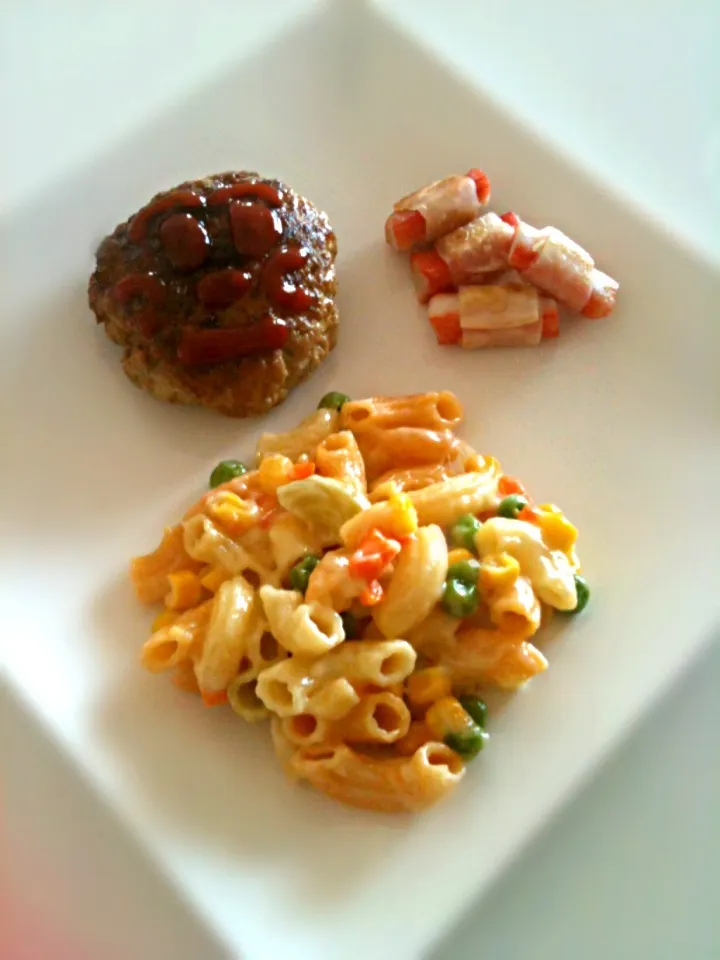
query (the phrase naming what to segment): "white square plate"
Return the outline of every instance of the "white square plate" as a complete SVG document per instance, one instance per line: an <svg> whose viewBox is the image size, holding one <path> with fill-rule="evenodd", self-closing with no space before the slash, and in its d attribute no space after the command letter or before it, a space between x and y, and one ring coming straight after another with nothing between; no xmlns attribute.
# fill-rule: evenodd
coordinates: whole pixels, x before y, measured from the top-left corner
<svg viewBox="0 0 720 960"><path fill-rule="evenodd" d="M493 877L708 638L718 616L718 555L713 536L720 526L720 399L717 374L719 278L713 270L503 115L497 106L447 72L372 9L351 3L318 10L152 123L40 195L3 225L3 374L6 451L3 571L7 668L10 681L218 937L248 960L414 959ZM552 668L492 720L493 741L449 802L416 819L375 816L345 809L284 781L265 731L236 723L229 711L208 711L136 666L149 615L135 606L125 574L128 557L152 547L161 528L203 487L212 464L225 456L249 453L259 430L288 428L330 388L360 396L443 388L454 389L467 407L466 437L524 478L539 500L557 500L581 528L580 552L593 590L593 605L548 650ZM211 172L244 166L280 176L328 211L339 237L341 344L319 372L262 422L234 422L201 411L163 406L133 388L121 372L119 351L96 329L85 300L95 243L158 189ZM490 172L495 209L516 209L532 222L557 224L592 251L601 267L621 280L620 307L609 321L568 324L561 338L536 350L468 353L437 347L414 297L406 263L383 243L383 221L394 199L427 180L474 165Z"/></svg>

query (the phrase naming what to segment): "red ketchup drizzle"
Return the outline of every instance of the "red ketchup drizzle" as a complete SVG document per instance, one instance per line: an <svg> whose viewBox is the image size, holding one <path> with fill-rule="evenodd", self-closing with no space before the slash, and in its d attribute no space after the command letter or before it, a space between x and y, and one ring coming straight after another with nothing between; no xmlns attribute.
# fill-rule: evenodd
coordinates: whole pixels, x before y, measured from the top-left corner
<svg viewBox="0 0 720 960"><path fill-rule="evenodd" d="M240 254L257 258L264 256L282 237L282 223L277 213L261 203L255 202L235 201L230 203L229 210L231 229L234 245Z"/></svg>
<svg viewBox="0 0 720 960"><path fill-rule="evenodd" d="M133 218L129 225L128 232L128 238L135 243L141 241L145 236L149 220L164 211L178 207L187 207L191 208L204 207L206 202L204 197L188 190L177 190L149 204L138 212Z"/></svg>
<svg viewBox="0 0 720 960"><path fill-rule="evenodd" d="M199 267L205 260L209 254L210 242L206 228L191 213L175 213L164 220L158 231L165 252L175 267L182 269L193 269Z"/></svg>
<svg viewBox="0 0 720 960"><path fill-rule="evenodd" d="M243 296L249 288L251 283L251 276L249 272L231 268L227 268L208 273L198 282L196 289L197 296L201 303L212 310L221 309L228 306Z"/></svg>
<svg viewBox="0 0 720 960"><path fill-rule="evenodd" d="M210 364L238 359L256 351L281 348L285 343L289 335L288 328L283 320L269 316L265 316L252 326L231 328L211 329L203 329L188 327L183 330L178 346L177 355L180 362L187 366Z"/></svg>
<svg viewBox="0 0 720 960"><path fill-rule="evenodd" d="M210 193L207 201L210 205L226 203L234 199L253 198L263 200L271 207L279 207L282 203L282 195L280 191L268 184L254 181L245 181L218 188Z"/></svg>
<svg viewBox="0 0 720 960"><path fill-rule="evenodd" d="M268 260L263 270L262 281L263 290L271 301L278 307L286 309L294 313L299 313L309 308L313 301L313 297L305 290L286 277L286 275L300 269L306 264L308 257L308 252L303 248L296 246L289 246L280 249L273 253Z"/></svg>
<svg viewBox="0 0 720 960"><path fill-rule="evenodd" d="M163 326L165 319L160 309L164 303L166 294L166 289L163 281L151 273L128 275L116 283L113 289L114 296L120 305L125 306L134 301L138 301L139 309L134 316L141 334L145 337L150 338Z"/></svg>

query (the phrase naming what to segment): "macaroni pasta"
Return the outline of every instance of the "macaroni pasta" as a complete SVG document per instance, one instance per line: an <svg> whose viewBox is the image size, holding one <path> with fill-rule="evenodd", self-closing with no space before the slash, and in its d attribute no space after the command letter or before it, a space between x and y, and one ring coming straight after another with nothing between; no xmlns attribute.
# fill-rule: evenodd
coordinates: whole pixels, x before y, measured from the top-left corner
<svg viewBox="0 0 720 960"><path fill-rule="evenodd" d="M352 402L339 393L292 431L261 436L253 471L233 460L222 463L217 486L202 496L177 524L166 529L156 550L131 562L130 574L139 602L163 605L141 650L140 663L152 673L168 671L177 689L199 694L206 706L228 704L240 720L269 724L272 742L285 772L343 803L375 811L420 811L449 793L463 778L466 766L487 741L483 687L513 690L549 666L533 641L553 610L580 612L589 597L576 554L577 530L554 503L535 506L520 483L504 474L498 460L477 453L455 433L462 419L462 405L450 391L402 397L374 397Z"/></svg>

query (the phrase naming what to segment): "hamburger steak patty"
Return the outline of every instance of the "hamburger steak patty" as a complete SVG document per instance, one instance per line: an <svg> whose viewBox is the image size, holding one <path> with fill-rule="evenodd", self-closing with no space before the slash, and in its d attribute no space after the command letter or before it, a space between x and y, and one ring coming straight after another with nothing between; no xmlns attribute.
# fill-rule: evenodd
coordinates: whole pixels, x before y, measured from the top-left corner
<svg viewBox="0 0 720 960"><path fill-rule="evenodd" d="M123 367L129 379L160 400L210 407L232 417L259 415L284 400L290 390L310 374L336 344L338 316L335 303L337 242L326 215L282 182L247 172L231 172L185 183L155 196L147 205L103 240L97 251L97 264L89 284L89 305L111 340L124 347Z"/></svg>

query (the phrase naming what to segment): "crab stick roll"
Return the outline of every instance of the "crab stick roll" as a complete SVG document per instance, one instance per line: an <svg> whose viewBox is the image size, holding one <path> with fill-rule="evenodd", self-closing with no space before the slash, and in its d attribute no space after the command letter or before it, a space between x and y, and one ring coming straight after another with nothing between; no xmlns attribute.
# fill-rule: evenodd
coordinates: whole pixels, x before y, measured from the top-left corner
<svg viewBox="0 0 720 960"><path fill-rule="evenodd" d="M421 244L427 244L478 217L490 196L490 181L481 170L472 169L465 175L456 175L434 182L403 198L394 204L393 212L386 221L385 230L387 242L397 250L406 251Z"/></svg>
<svg viewBox="0 0 720 960"><path fill-rule="evenodd" d="M597 270L589 253L556 228L550 227L539 230L522 222L517 226L509 255L510 266L519 271L525 280L530 281L565 307L579 313L589 310L588 317L604 317L613 309L618 286L611 278Z"/></svg>
<svg viewBox="0 0 720 960"><path fill-rule="evenodd" d="M411 256L411 267L418 298L421 303L427 302L435 294L454 289L462 285L486 283L494 280L497 274L507 268L509 252L513 241L515 228L493 213L488 213L445 235L436 242L435 249L417 252Z"/></svg>
<svg viewBox="0 0 720 960"><path fill-rule="evenodd" d="M528 285L516 286L502 286L498 285L480 286L473 285L460 288L458 292L437 295L430 300L428 314L439 343L465 343L467 333L478 332L498 335L473 338L467 341L489 346L539 342L542 336L544 323L541 308L541 298L535 288ZM523 329L523 334L518 337L505 336L505 331Z"/></svg>

